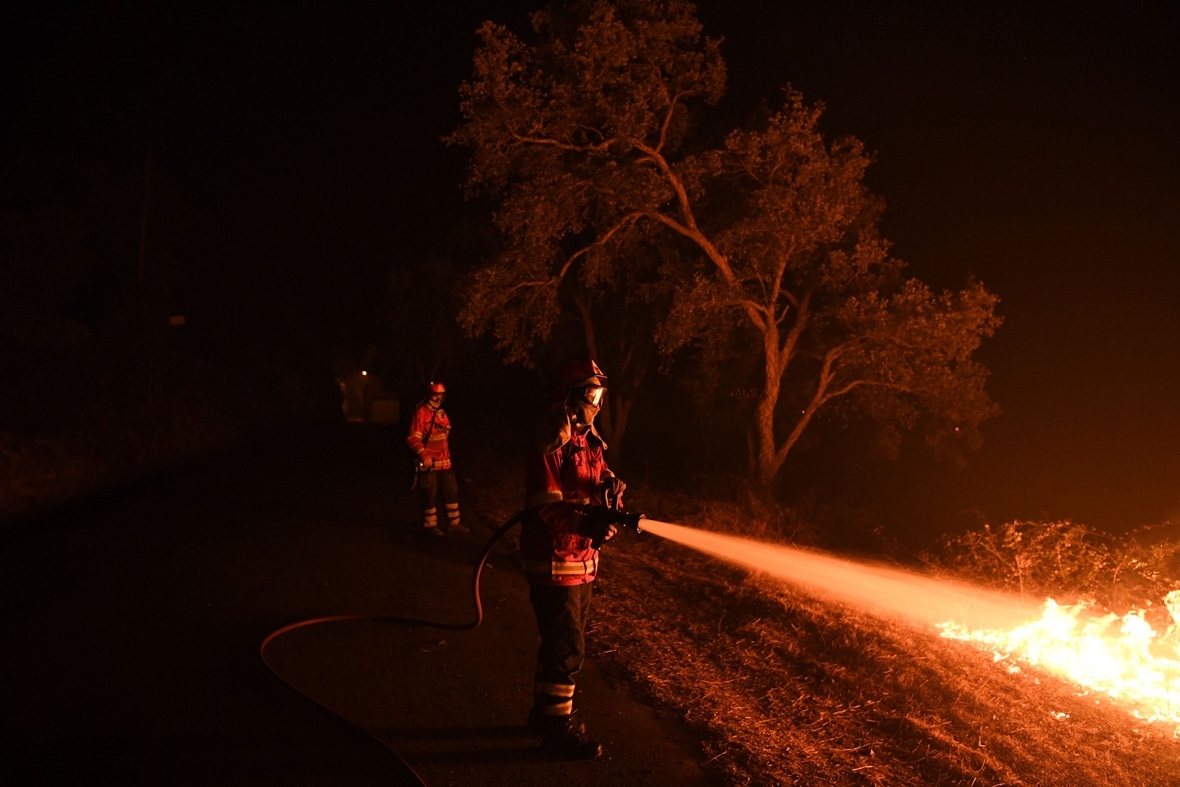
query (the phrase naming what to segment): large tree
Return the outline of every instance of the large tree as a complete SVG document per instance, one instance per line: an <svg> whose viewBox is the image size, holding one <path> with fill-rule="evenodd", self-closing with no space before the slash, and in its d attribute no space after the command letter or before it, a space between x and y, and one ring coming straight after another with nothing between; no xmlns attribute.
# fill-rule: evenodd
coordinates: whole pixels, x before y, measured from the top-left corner
<svg viewBox="0 0 1180 787"><path fill-rule="evenodd" d="M483 24L472 77L460 91L464 122L450 139L471 148L470 188L492 197L505 246L479 270L465 298L462 319L472 333L491 329L509 357L522 357L566 313L621 287L632 301L661 280L671 287L670 303L659 313L654 335L666 357L686 347L750 346L759 358L752 458L758 479L769 485L815 415L835 404L873 418L892 435L924 419L930 444L949 453L979 443L978 425L997 411L983 389L987 371L972 358L981 341L998 327L997 298L973 281L960 291L937 293L907 274L877 230L882 204L862 183L870 157L854 138L826 139L818 128L823 106L809 105L791 88L779 107L712 145L696 133L695 113L720 100L726 76L718 41L704 37L692 5L681 0L593 0L556 15L545 11L532 16L534 40L528 45L500 24Z"/></svg>

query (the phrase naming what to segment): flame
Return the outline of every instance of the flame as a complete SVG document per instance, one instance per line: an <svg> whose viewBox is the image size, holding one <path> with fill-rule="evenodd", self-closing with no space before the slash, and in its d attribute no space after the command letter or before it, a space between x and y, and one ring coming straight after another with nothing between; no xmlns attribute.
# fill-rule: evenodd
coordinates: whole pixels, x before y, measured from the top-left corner
<svg viewBox="0 0 1180 787"><path fill-rule="evenodd" d="M996 661L1007 661L1011 672L1019 671L1018 661L1033 666L1083 687L1106 695L1128 708L1134 716L1149 722L1180 723L1180 693L1176 682L1180 677L1180 590L1173 590L1164 599L1172 621L1163 632L1157 632L1147 620L1145 609L1134 609L1121 617L1113 613L1096 615L1092 604L1059 605L1053 598L1044 602L1040 620L1010 629L971 629L953 622L945 622L939 625L943 637L969 642L992 651ZM1180 737L1180 725L1173 729L1173 737Z"/></svg>

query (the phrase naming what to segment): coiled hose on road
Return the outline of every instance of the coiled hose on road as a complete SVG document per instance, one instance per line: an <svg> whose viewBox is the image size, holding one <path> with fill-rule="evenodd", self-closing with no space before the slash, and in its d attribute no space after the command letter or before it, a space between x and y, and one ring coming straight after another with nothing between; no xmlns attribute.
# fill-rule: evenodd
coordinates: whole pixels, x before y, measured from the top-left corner
<svg viewBox="0 0 1180 787"><path fill-rule="evenodd" d="M269 669L289 686L304 696L308 696L282 677L267 658L267 648L276 640L286 634L296 630L324 624L351 621L382 621L408 625L417 625L456 631L473 630L482 623L483 611L480 593L480 581L483 567L498 540L514 526L519 523L524 512L518 512L499 527L485 545L473 571L472 584L472 593L476 614L473 622L461 624L450 624L386 615L345 614L312 618L287 625L270 633L260 644L260 657ZM403 777L411 778L423 787L428 786L405 760L391 750L401 767ZM317 702L328 711L332 710Z"/></svg>

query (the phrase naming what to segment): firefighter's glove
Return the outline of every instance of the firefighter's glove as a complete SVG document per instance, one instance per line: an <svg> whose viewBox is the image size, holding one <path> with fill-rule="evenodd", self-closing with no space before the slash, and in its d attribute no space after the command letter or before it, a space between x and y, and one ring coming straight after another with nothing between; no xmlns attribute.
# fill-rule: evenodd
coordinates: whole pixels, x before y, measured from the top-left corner
<svg viewBox="0 0 1180 787"><path fill-rule="evenodd" d="M419 462L420 469L425 470L429 470L433 468L434 462L433 458L429 456L425 455L421 455Z"/></svg>
<svg viewBox="0 0 1180 787"><path fill-rule="evenodd" d="M595 549L600 549L603 544L613 538L617 531L616 523L618 519L618 513L604 507L594 506L589 509L582 519L579 528L580 532L591 539L591 546Z"/></svg>
<svg viewBox="0 0 1180 787"><path fill-rule="evenodd" d="M604 501L607 508L617 511L623 510L623 494L626 488L626 484L621 479L616 476L611 476L602 482L602 489Z"/></svg>

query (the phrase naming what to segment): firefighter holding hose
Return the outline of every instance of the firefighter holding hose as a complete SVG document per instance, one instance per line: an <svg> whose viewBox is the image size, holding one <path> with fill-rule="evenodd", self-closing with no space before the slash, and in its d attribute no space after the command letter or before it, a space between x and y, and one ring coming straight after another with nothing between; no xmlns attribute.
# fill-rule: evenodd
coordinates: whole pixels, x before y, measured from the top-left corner
<svg viewBox="0 0 1180 787"><path fill-rule="evenodd" d="M593 360L566 361L557 369L548 407L537 423L526 465L526 506L521 525L520 549L541 641L537 656L533 701L528 726L542 735L542 747L568 759L592 759L601 755L601 747L574 718L575 676L583 665L585 653L584 639L592 587L598 571L599 547L615 534L625 484L610 471L603 456L607 447L593 425L606 393L607 378Z"/></svg>

